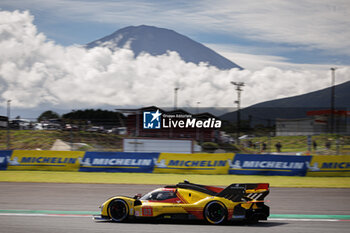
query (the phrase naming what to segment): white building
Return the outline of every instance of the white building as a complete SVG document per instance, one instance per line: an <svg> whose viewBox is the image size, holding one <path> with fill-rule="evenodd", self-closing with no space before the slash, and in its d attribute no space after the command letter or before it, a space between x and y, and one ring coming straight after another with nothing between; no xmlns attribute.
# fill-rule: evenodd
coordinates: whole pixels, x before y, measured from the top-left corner
<svg viewBox="0 0 350 233"><path fill-rule="evenodd" d="M276 119L276 136L299 136L314 135L318 133L315 130L314 119L310 118L289 119L278 119L280 118Z"/></svg>
<svg viewBox="0 0 350 233"><path fill-rule="evenodd" d="M7 122L8 118L4 116L0 116L0 128L7 128Z"/></svg>

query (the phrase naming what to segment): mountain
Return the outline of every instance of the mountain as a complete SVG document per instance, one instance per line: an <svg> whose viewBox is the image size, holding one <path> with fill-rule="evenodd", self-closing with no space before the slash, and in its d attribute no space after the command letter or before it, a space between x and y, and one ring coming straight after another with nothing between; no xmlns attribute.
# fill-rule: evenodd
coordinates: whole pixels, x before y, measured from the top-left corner
<svg viewBox="0 0 350 233"><path fill-rule="evenodd" d="M176 51L184 61L199 64L200 62L204 62L223 70L235 68L242 69L241 67L222 56L205 46L191 39L172 30L150 26L143 25L139 26L131 26L120 29L112 34L87 44L86 48L92 48L98 46L107 46L112 49L115 47L121 48L126 46L130 47L136 56L143 52L145 52L155 56L164 54L168 51Z"/></svg>
<svg viewBox="0 0 350 233"><path fill-rule="evenodd" d="M279 99L264 102L256 104L241 110L241 120L250 120L254 121L254 124L267 124L273 122L277 118L283 118L287 119L298 118L303 118L307 117L306 112L312 110L331 109L331 87L301 95ZM343 83L335 86L335 109L346 110L350 110L350 81ZM229 121L236 121L236 111L222 115L220 118Z"/></svg>

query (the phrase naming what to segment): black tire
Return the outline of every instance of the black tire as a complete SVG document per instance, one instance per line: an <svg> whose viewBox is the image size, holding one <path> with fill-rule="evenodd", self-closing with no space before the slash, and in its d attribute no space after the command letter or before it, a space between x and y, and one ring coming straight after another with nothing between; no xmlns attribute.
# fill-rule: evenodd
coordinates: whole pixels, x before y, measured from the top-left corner
<svg viewBox="0 0 350 233"><path fill-rule="evenodd" d="M207 222L214 225L221 224L225 223L227 219L227 210L225 206L220 202L216 201L212 201L207 204L204 210L204 217Z"/></svg>
<svg viewBox="0 0 350 233"><path fill-rule="evenodd" d="M128 205L124 200L120 199L116 199L112 201L111 201L108 207L108 212L109 216L113 221L117 222L121 222L126 221L127 218L129 214L129 209Z"/></svg>

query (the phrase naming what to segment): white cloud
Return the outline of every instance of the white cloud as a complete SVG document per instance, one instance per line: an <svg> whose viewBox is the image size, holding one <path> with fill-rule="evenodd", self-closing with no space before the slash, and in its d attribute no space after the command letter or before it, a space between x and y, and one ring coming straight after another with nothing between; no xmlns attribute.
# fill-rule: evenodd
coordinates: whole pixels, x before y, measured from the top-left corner
<svg viewBox="0 0 350 233"><path fill-rule="evenodd" d="M38 9L72 21L87 21L100 22L123 26L146 24L169 28L191 36L200 32L222 33L235 37L275 43L289 44L295 46L300 46L304 49L319 49L324 50L331 54L350 55L350 50L350 16L350 2L346 0L334 0L330 1L308 0L283 1L279 0L266 1L256 0L245 1L239 0L226 0L216 1L212 0L194 1L152 1L144 0L122 1L52 0L53 1L39 0L21 1L3 0L1 4L22 9Z"/></svg>
<svg viewBox="0 0 350 233"><path fill-rule="evenodd" d="M3 54L0 58L0 101L11 99L13 107L34 108L44 104L67 109L76 108L88 108L106 105L114 106L129 105L148 105L169 106L173 105L173 88L179 84L179 106L187 105L195 106L197 101L201 101L201 107L220 107L232 106L236 95L230 81L242 81L246 83L242 98L244 106L272 99L300 94L326 87L330 84L330 71L301 71L283 70L272 67L267 67L256 71L246 70L240 71L236 69L222 71L215 68L183 62L177 53L173 52L156 57L145 54L139 56L135 59L131 51L127 49L122 49L112 52L106 48L96 48L88 50L77 46L63 47L47 40L43 34L38 33L33 21L33 17L27 12L11 12L1 11L0 16L0 50ZM337 70L337 83L350 80L350 67L345 67Z"/></svg>
<svg viewBox="0 0 350 233"><path fill-rule="evenodd" d="M297 1L281 1L277 0L268 2L264 1L245 1L243 5L238 1L218 1L217 4L212 4L212 1L208 0L206 3L208 9L205 13L206 16L221 16L216 18L216 23L221 30L237 32L242 36L256 40L278 43L285 43L301 45L311 49L324 49L337 54L344 54L348 55L350 52L350 41L345 38L350 38L350 32L348 29L350 26L350 20L348 16L350 13L350 2L346 0L322 1L317 0Z"/></svg>
<svg viewBox="0 0 350 233"><path fill-rule="evenodd" d="M208 47L219 53L219 54L232 61L247 69L255 71L263 69L270 66L278 68L284 70L300 70L325 71L330 69L330 67L334 67L334 64L322 64L324 65L316 64L301 64L293 63L289 62L287 58L279 56L264 55L258 54L253 53L254 48L250 47L248 48L244 46L233 46L225 44L204 44Z"/></svg>

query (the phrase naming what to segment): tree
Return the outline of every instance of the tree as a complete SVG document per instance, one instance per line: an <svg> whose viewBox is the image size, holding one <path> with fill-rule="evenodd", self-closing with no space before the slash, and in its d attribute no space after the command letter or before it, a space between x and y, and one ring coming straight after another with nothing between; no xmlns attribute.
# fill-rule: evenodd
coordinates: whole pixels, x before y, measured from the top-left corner
<svg viewBox="0 0 350 233"><path fill-rule="evenodd" d="M58 113L54 112L49 110L50 111L46 111L41 114L38 118L38 122L52 119L59 119L60 117Z"/></svg>
<svg viewBox="0 0 350 233"><path fill-rule="evenodd" d="M204 151L213 153L215 150L219 148L218 144L213 142L205 142L201 144L202 148Z"/></svg>
<svg viewBox="0 0 350 233"><path fill-rule="evenodd" d="M86 109L84 110L78 110L62 115L62 119L66 121L78 121L81 123L88 122L92 124L93 125L99 126L103 126L108 128L118 126L122 126L124 125L125 117L123 114L117 112L105 110L97 109L98 110L90 109Z"/></svg>

